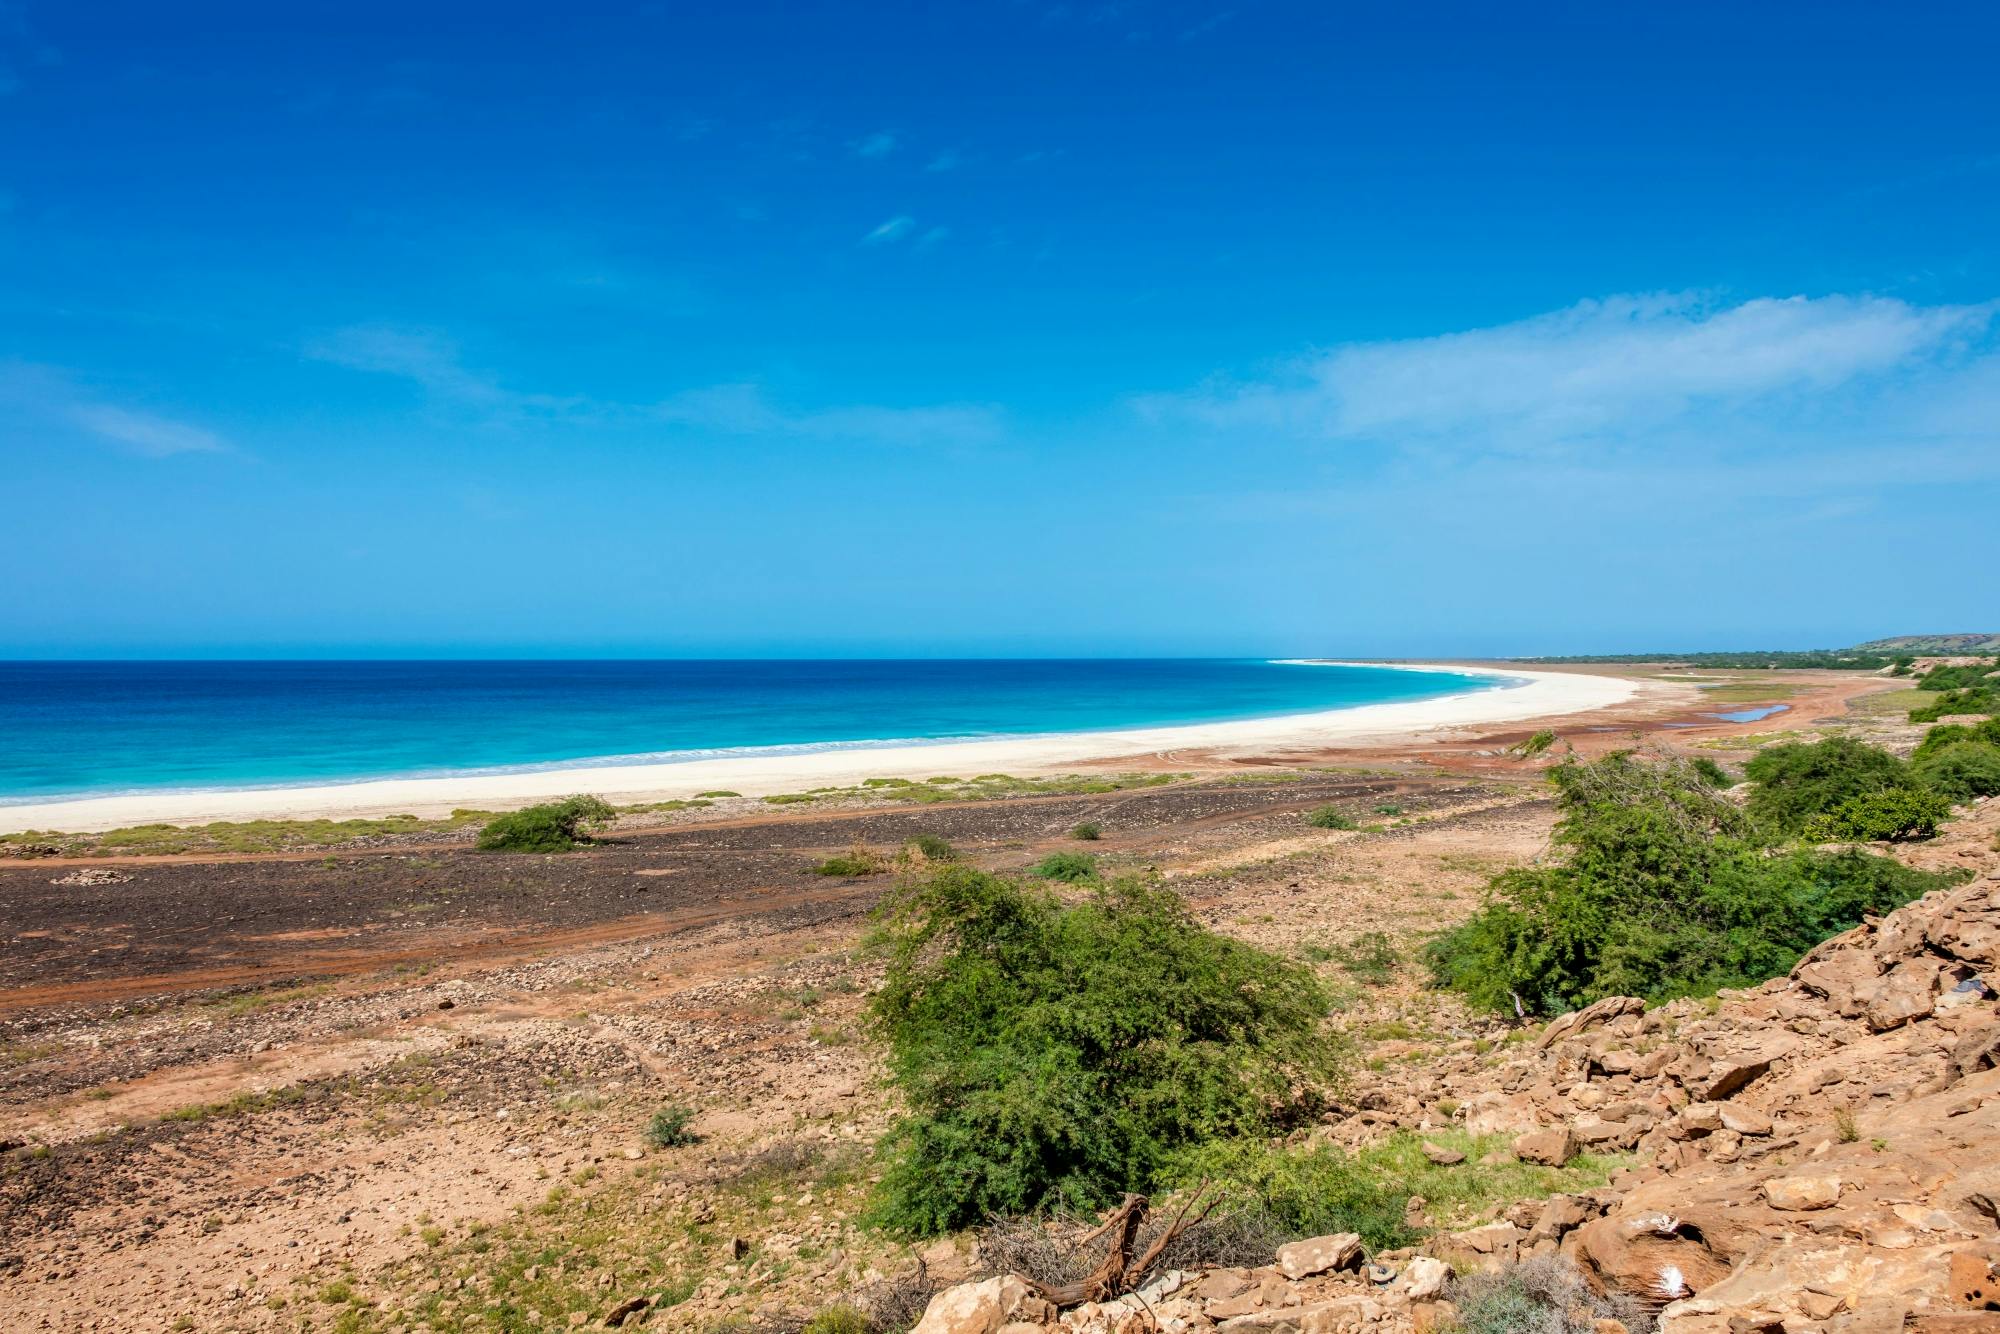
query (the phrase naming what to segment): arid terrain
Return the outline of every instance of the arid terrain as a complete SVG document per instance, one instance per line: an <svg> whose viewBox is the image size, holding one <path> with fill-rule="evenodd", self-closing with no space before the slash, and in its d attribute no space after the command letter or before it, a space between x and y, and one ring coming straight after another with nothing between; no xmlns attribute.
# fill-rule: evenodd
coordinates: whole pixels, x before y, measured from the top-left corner
<svg viewBox="0 0 2000 1334"><path fill-rule="evenodd" d="M460 837L269 855L0 857L0 1309L10 1330L442 1330L592 1326L788 1328L835 1300L875 1301L977 1272L968 1246L946 1240L918 1253L863 1225L872 1144L895 1110L860 1014L878 970L857 945L891 876L817 876L815 864L856 844L891 851L919 834L944 838L976 865L1010 871L1077 844L1069 831L1090 821L1107 869L1157 869L1215 929L1319 963L1345 994L1341 1018L1367 1058L1359 1092L1324 1132L1351 1142L1377 1122L1491 1135L1544 1125L1565 1077L1531 1077L1501 1064L1511 1030L1424 989L1410 953L1426 934L1470 912L1491 873L1547 854L1552 809L1536 761L1517 753L1534 726L1362 750L1252 755L1160 754L1150 766L1174 781L1112 792L925 804L846 799L783 807L746 799L623 823L598 846L559 856L477 853ZM1893 680L1845 673L1635 672L1670 686L1624 708L1550 724L1586 755L1649 740L1730 760L1773 735L1836 727L1906 745ZM1905 856L1989 875L2000 865L1993 804ZM1400 954L1387 979L1354 983L1337 962L1341 947L1370 931L1388 934ZM1597 1144L1626 1186L1642 1183L1637 1122ZM659 1111L685 1107L695 1143L659 1148L645 1133ZM1354 814L1360 830L1318 830L1301 813L1330 803ZM1514 1222L1470 1214L1428 1219L1444 1233ZM1789 706L1760 720L1717 719L1763 699ZM1461 1123L1437 1119L1447 1097Z"/></svg>

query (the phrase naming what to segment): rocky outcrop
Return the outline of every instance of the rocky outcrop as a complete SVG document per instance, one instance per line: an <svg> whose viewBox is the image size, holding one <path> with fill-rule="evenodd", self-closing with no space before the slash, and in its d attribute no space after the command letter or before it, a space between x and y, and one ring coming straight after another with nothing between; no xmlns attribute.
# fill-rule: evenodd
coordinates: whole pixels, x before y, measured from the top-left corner
<svg viewBox="0 0 2000 1334"><path fill-rule="evenodd" d="M1253 1334L1403 1334L1450 1323L1450 1270L1494 1270L1539 1256L1566 1255L1602 1297L1637 1299L1663 1334L1871 1334L1902 1330L2000 1333L2000 870L1968 885L1936 894L1821 944L1786 977L1710 1004L1683 1002L1657 1008L1620 996L1563 1017L1498 1061L1465 1042L1423 1088L1371 1091L1366 1108L1329 1128L1323 1137L1348 1145L1457 1120L1476 1133L1506 1133L1520 1161L1559 1165L1580 1152L1633 1151L1638 1162L1603 1189L1514 1206L1499 1220L1435 1237L1426 1254L1363 1255L1358 1236L1321 1237L1283 1247L1264 1268L1165 1274L1120 1300L1038 1312L997 1278L939 1295L920 1334L1019 1334L1038 1323L1090 1334L1219 1330ZM1426 1143L1431 1161L1447 1166L1460 1154Z"/></svg>

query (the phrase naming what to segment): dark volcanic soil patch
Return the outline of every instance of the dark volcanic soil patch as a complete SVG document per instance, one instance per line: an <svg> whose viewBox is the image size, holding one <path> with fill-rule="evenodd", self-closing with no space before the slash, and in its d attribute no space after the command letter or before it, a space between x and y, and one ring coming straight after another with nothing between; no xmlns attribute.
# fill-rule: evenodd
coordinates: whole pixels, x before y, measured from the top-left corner
<svg viewBox="0 0 2000 1334"><path fill-rule="evenodd" d="M1183 842L1199 830L1268 822L1274 829L1296 825L1298 812L1328 801L1363 803L1392 795L1409 809L1467 798L1471 789L1416 780L1318 773L1288 782L1207 781L1102 795L801 813L698 822L623 836L616 842L561 856L483 854L459 847L317 858L155 860L120 867L129 879L106 885L61 884L47 863L0 864L0 919L8 926L0 956L0 1016L27 1021L35 1011L67 1010L177 992L247 987L440 963L487 963L763 916L790 927L864 911L882 891L884 880L828 880L811 873L819 859L856 841L888 850L921 833L943 836L985 866L1018 866L1067 841L1068 829L1088 819L1105 830L1092 852L1142 858L1165 839Z"/></svg>

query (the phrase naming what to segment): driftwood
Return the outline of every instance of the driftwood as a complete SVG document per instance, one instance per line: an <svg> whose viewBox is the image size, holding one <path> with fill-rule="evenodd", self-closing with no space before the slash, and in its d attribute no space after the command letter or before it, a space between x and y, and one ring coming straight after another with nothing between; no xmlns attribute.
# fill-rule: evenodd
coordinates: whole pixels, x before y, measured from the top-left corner
<svg viewBox="0 0 2000 1334"><path fill-rule="evenodd" d="M1142 1194L1129 1194L1099 1227L1079 1240L1083 1246L1109 1234L1112 1240L1103 1259L1091 1273L1077 1283L1055 1286L1032 1279L1027 1280L1040 1296L1060 1309L1091 1302L1105 1302L1137 1289L1164 1252L1183 1233L1206 1218L1220 1195L1208 1200L1191 1218L1188 1213L1208 1192L1204 1181L1183 1203L1170 1224L1135 1261L1132 1254L1140 1231L1150 1211L1150 1200Z"/></svg>

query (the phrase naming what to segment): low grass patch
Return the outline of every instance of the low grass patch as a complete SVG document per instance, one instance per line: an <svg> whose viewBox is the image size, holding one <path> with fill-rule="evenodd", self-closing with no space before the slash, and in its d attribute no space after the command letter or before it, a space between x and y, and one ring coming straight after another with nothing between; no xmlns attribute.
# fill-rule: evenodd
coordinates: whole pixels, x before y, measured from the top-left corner
<svg viewBox="0 0 2000 1334"><path fill-rule="evenodd" d="M1561 1169L1508 1161L1487 1166L1480 1160L1509 1146L1506 1136L1473 1136L1457 1130L1439 1129L1421 1134L1401 1130L1382 1143L1350 1153L1337 1148L1289 1149L1258 1140L1209 1143L1179 1157L1173 1176L1185 1188L1205 1179L1227 1191L1237 1207L1264 1212L1285 1234L1300 1237L1355 1231L1372 1250L1413 1245L1432 1232L1477 1225L1514 1200L1602 1187L1629 1156L1582 1155ZM1425 1141L1466 1153L1465 1162L1444 1168L1430 1162L1422 1150ZM1405 1213L1411 1196L1422 1196L1432 1229L1410 1226Z"/></svg>
<svg viewBox="0 0 2000 1334"><path fill-rule="evenodd" d="M1032 867L1030 873L1041 879L1075 883L1080 883L1094 880L1098 874L1096 858L1090 854L1078 852L1059 852L1050 854Z"/></svg>
<svg viewBox="0 0 2000 1334"><path fill-rule="evenodd" d="M368 819L328 820L266 820L185 826L155 823L90 834L32 831L0 835L0 845L49 849L62 856L172 855L195 852L255 853L336 847L385 836L451 832L492 818L490 811L458 810L443 819L421 819L410 814Z"/></svg>
<svg viewBox="0 0 2000 1334"><path fill-rule="evenodd" d="M1188 778L1186 774L1062 775L1038 778L1024 778L1001 774L987 774L968 779L943 776L922 780L902 778L871 778L853 786L820 788L801 793L774 794L761 799L768 804L785 805L840 800L860 800L925 804L959 801L976 801L1047 795L1090 795L1161 786Z"/></svg>

